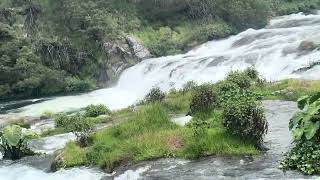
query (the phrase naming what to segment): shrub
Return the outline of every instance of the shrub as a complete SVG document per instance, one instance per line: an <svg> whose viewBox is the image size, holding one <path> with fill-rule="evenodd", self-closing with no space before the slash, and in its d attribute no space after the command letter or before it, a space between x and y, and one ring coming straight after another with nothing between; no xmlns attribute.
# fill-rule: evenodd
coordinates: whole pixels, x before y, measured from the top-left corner
<svg viewBox="0 0 320 180"><path fill-rule="evenodd" d="M72 77L70 77L66 79L66 84L65 91L68 92L86 92L92 90L96 88L94 80L86 79L82 80L78 78Z"/></svg>
<svg viewBox="0 0 320 180"><path fill-rule="evenodd" d="M249 89L251 85L251 78L246 74L248 73L238 71L234 71L230 73L229 74L226 79L228 81L233 83L237 85L242 89Z"/></svg>
<svg viewBox="0 0 320 180"><path fill-rule="evenodd" d="M232 134L243 138L253 142L257 147L261 145L264 136L268 130L268 124L265 117L263 108L262 108L260 103L257 102L254 98L246 97L242 97L238 95L233 98L225 103L223 113L223 117L224 121L223 123L227 130Z"/></svg>
<svg viewBox="0 0 320 180"><path fill-rule="evenodd" d="M194 81L188 81L188 82L184 84L182 90L183 94L184 94L193 90L198 86L196 82Z"/></svg>
<svg viewBox="0 0 320 180"><path fill-rule="evenodd" d="M17 125L11 125L6 127L1 131L0 136L0 144L2 153L4 158L15 160L22 158L24 156L33 155L34 153L28 148L27 144L29 140L36 137L36 134L31 131L32 130L27 130L23 131L21 127Z"/></svg>
<svg viewBox="0 0 320 180"><path fill-rule="evenodd" d="M72 116L72 118L71 131L76 135L77 139L77 141L80 147L87 147L90 143L90 136L92 133L94 129L94 124L91 120L84 117L79 114Z"/></svg>
<svg viewBox="0 0 320 180"><path fill-rule="evenodd" d="M165 97L165 93L162 91L161 91L159 87L154 87L156 88L152 88L149 93L145 96L144 101L146 103L150 103L161 102L163 101Z"/></svg>
<svg viewBox="0 0 320 180"><path fill-rule="evenodd" d="M90 105L85 108L85 116L88 117L96 117L101 115L110 114L111 112L108 108L107 106L101 104L99 105Z"/></svg>
<svg viewBox="0 0 320 180"><path fill-rule="evenodd" d="M71 119L69 118L67 114L63 113L56 115L56 117L54 119L55 123L55 127L58 128L64 128L68 127L71 123Z"/></svg>
<svg viewBox="0 0 320 180"><path fill-rule="evenodd" d="M200 85L195 91L192 98L190 106L190 110L191 114L202 113L208 113L212 111L215 107L217 100L217 96L216 94L213 90L211 86L212 85Z"/></svg>
<svg viewBox="0 0 320 180"><path fill-rule="evenodd" d="M249 78L250 76L250 79L255 81L258 80L259 76L259 72L253 67L249 67L251 68L247 68L244 72Z"/></svg>
<svg viewBox="0 0 320 180"><path fill-rule="evenodd" d="M196 116L198 117L194 117L190 123L188 123L188 127L192 128L193 134L195 137L200 137L204 135L209 127L209 122L208 122L206 117Z"/></svg>
<svg viewBox="0 0 320 180"><path fill-rule="evenodd" d="M288 154L287 154L285 159L281 162L280 167L282 170L296 169L308 175L316 174L320 174L320 164L319 166L320 158L320 145L309 141L305 142L298 143Z"/></svg>

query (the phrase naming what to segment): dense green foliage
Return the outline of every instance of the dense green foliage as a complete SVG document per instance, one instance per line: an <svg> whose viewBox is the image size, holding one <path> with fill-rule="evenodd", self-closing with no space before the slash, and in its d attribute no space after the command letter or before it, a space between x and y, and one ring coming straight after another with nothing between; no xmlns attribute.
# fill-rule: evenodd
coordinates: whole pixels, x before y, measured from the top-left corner
<svg viewBox="0 0 320 180"><path fill-rule="evenodd" d="M83 114L87 117L97 117L101 115L106 115L111 113L111 112L108 108L107 106L101 104L99 105L90 105L85 108L85 114Z"/></svg>
<svg viewBox="0 0 320 180"><path fill-rule="evenodd" d="M197 87L194 91L190 105L190 113L194 115L198 113L209 113L214 110L215 106L217 106L217 96L215 92L213 90L211 85L209 84L207 85L202 85Z"/></svg>
<svg viewBox="0 0 320 180"><path fill-rule="evenodd" d="M158 87L155 87L150 90L150 91L145 97L143 101L145 103L150 103L161 102L163 101L165 97L165 93L161 91L162 90Z"/></svg>
<svg viewBox="0 0 320 180"><path fill-rule="evenodd" d="M293 134L296 145L287 155L285 159L281 163L280 167L286 170L289 169L296 169L306 174L320 174L320 166L319 162L320 158L320 148L319 144L320 140L320 128L319 118L320 112L320 92L310 96L305 96L301 97L298 101L298 106L301 111L296 113L292 118L289 123L289 127Z"/></svg>
<svg viewBox="0 0 320 180"><path fill-rule="evenodd" d="M16 125L12 125L5 127L1 132L0 136L0 140L1 152L3 153L3 157L6 158L10 159L15 160L22 158L24 156L32 155L34 154L27 146L28 141L32 138L36 137L36 134L34 133L30 130L25 130L24 132L20 126Z"/></svg>
<svg viewBox="0 0 320 180"><path fill-rule="evenodd" d="M267 133L268 129L268 124L265 117L263 109L261 105L256 99L246 95L246 93L238 94L232 97L225 105L223 113L224 125L230 133L238 136L252 141L256 145L260 146L263 141L263 136Z"/></svg>
<svg viewBox="0 0 320 180"><path fill-rule="evenodd" d="M147 46L154 55L159 56L177 53L187 50L203 42L218 38L222 38L248 28L258 28L263 27L271 16L301 11L307 11L319 7L319 0L306 0L302 1L294 0L232 0L228 1L220 0L159 0L155 1L143 0L93 0L89 1L65 0L3 0L0 4L0 99L24 98L32 96L40 96L88 91L95 88L98 84L113 80L113 76L108 73L114 64L118 63L119 59L111 57L105 52L110 50L104 44L109 43L119 45L123 44L123 35L128 34L136 36ZM126 62L127 66L131 66L133 62Z"/></svg>
<svg viewBox="0 0 320 180"><path fill-rule="evenodd" d="M287 155L285 159L281 162L280 168L287 170L291 169L294 170L298 170L302 172L307 175L318 174L320 173L320 169L319 165L320 159L320 145L317 143L315 143L308 141L304 142L301 142L297 144L296 145Z"/></svg>

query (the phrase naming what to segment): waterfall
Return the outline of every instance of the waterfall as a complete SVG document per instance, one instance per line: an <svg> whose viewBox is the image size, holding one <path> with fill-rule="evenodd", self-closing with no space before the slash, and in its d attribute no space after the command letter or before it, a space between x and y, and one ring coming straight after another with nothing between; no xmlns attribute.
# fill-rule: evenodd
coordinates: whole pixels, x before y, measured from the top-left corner
<svg viewBox="0 0 320 180"><path fill-rule="evenodd" d="M312 63L320 61L320 51L314 50L305 50L300 47L302 42L313 42L320 45L320 14L305 15L301 13L272 19L267 27L259 30L249 29L237 35L221 40L208 42L184 54L172 56L148 59L126 70L121 76L117 85L112 88L103 89L80 95L59 97L46 101L24 107L18 110L18 115L31 116L38 116L45 111L57 112L74 110L85 107L90 104L104 104L108 106L112 109L117 109L124 108L135 103L140 99L154 86L158 86L163 90L168 90L172 88L181 88L184 83L188 81L193 80L199 83L211 82L213 83L223 79L231 70L242 70L248 67L254 66L267 80L274 81L291 78L310 79L320 79L320 66L315 66L309 69L307 67Z"/></svg>

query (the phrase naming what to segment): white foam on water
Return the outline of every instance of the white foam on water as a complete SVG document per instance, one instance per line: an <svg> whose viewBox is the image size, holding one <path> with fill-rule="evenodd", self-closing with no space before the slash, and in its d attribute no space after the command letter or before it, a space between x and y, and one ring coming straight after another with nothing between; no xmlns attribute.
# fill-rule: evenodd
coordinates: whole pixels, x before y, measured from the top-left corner
<svg viewBox="0 0 320 180"><path fill-rule="evenodd" d="M85 168L75 168L67 170L63 170L53 173L47 173L41 170L30 167L25 165L16 164L14 165L10 165L1 167L0 170L0 179L3 180L97 180L101 179L104 175L105 174L101 172L96 170Z"/></svg>
<svg viewBox="0 0 320 180"><path fill-rule="evenodd" d="M53 154L56 151L60 149L63 149L68 142L76 140L76 136L72 133L68 133L66 134L62 134L48 137L32 140L28 145L31 150L37 153Z"/></svg>
<svg viewBox="0 0 320 180"><path fill-rule="evenodd" d="M146 60L126 70L121 76L117 85L112 88L98 90L90 93L74 96L59 97L40 103L27 106L20 109L18 115L27 116L40 116L44 111L58 112L75 110L86 106L90 104L104 104L108 106L112 109L117 109L124 108L136 102L140 99L154 86L158 86L164 90L168 90L172 88L181 88L184 83L190 80L193 80L199 83L212 82L216 82L225 78L228 73L233 70L242 70L248 67L254 66L267 80L274 81L291 78L310 79L320 79L320 72L317 66L312 69L305 72L297 72L298 69L308 66L310 63L320 61L320 51L305 52L298 49L302 41L312 41L316 43L320 43L320 14L306 15L300 13L291 15L279 17L270 21L270 25L264 29L256 30L250 29L237 35L221 40L208 42L193 50L185 54L151 59Z"/></svg>
<svg viewBox="0 0 320 180"><path fill-rule="evenodd" d="M172 119L173 122L181 126L185 126L186 124L192 120L192 116L183 116L181 117L177 117Z"/></svg>
<svg viewBox="0 0 320 180"><path fill-rule="evenodd" d="M130 170L126 171L122 174L114 178L114 180L137 180L142 176L140 175L147 171L152 167L150 166L145 166L147 167L143 167L136 169L138 170Z"/></svg>

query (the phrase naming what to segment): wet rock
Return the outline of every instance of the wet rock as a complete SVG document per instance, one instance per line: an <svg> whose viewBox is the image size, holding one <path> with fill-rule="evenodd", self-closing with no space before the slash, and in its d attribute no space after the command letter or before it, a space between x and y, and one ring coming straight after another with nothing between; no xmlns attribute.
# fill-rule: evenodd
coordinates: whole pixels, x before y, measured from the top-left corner
<svg viewBox="0 0 320 180"><path fill-rule="evenodd" d="M300 44L298 49L301 51L312 51L317 48L317 46L314 42L310 41L302 41Z"/></svg>
<svg viewBox="0 0 320 180"><path fill-rule="evenodd" d="M138 58L139 60L148 59L146 58L151 58L152 56L149 50L140 43L137 39L132 36L128 36L130 35L126 36L126 40L134 57Z"/></svg>
<svg viewBox="0 0 320 180"><path fill-rule="evenodd" d="M144 59L151 57L150 51L146 48L133 37L131 36L120 37L116 42L111 42L107 41L103 43L103 50L107 56L105 64L101 66L98 71L97 76L98 85L101 87L104 87L116 82L121 73L126 69L139 62Z"/></svg>
<svg viewBox="0 0 320 180"><path fill-rule="evenodd" d="M287 95L288 96L293 95L293 92L287 89L284 89L282 90L275 91L271 94L274 95Z"/></svg>
<svg viewBox="0 0 320 180"><path fill-rule="evenodd" d="M63 156L62 151L60 151L56 153L56 157L53 160L50 167L50 170L53 172L59 171L61 169L65 168L65 161Z"/></svg>

